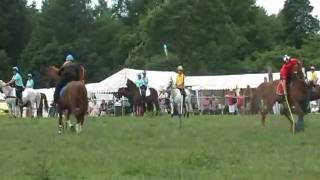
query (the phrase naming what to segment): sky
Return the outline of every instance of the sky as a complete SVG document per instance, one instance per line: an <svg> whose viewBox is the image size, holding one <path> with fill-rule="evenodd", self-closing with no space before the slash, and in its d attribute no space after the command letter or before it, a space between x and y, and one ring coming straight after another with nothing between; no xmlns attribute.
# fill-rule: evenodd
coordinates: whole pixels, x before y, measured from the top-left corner
<svg viewBox="0 0 320 180"><path fill-rule="evenodd" d="M256 0L258 6L264 7L269 15L274 14L278 14L279 12L283 7L285 0ZM318 17L319 20L320 18L320 0L310 0L312 6L314 6L313 15L319 16ZM36 1L38 9L39 7L40 9L42 0L28 0L29 5L31 2ZM96 2L99 0L92 0L92 2ZM106 0L109 1L111 0Z"/></svg>

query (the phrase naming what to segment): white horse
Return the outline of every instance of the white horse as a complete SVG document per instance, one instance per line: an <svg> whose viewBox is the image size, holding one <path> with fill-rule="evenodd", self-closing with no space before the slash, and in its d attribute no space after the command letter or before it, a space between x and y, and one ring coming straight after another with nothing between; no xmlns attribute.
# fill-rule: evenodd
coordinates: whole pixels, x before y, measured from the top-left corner
<svg viewBox="0 0 320 180"><path fill-rule="evenodd" d="M192 112L191 95L190 91L187 89L185 89L185 94L186 92L185 99L185 104L183 107L183 97L179 89L177 88L176 87L172 79L171 79L169 83L168 89L170 92L170 100L171 112L171 116L174 116L175 109L180 118L183 115L188 117L190 112Z"/></svg>
<svg viewBox="0 0 320 180"><path fill-rule="evenodd" d="M15 88L9 87L11 86L6 86L6 83L1 80L0 81L0 89L3 93L5 95L5 99L8 105L11 117L17 117L17 114L20 114L20 118L21 116L22 118L22 111L23 107L17 106L16 103L16 97ZM38 109L40 106L41 100L41 96L40 92L30 88L28 88L24 90L22 94L22 104L24 105L28 105L26 104L30 103L31 110L33 118L33 111L34 109ZM20 109L20 113L19 112Z"/></svg>

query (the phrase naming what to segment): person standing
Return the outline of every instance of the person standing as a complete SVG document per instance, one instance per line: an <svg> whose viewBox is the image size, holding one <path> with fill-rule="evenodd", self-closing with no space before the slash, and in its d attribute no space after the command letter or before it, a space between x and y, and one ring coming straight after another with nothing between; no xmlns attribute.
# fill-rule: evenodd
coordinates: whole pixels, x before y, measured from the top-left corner
<svg viewBox="0 0 320 180"><path fill-rule="evenodd" d="M29 88L34 89L34 81L32 77L32 74L28 73L30 74L27 75L28 79L26 84L26 88Z"/></svg>
<svg viewBox="0 0 320 180"><path fill-rule="evenodd" d="M178 75L177 73L176 82L176 87L180 90L181 94L183 97L183 104L185 104L185 95L186 97L185 88L185 76L183 67L180 65L179 67L178 65L177 71Z"/></svg>
<svg viewBox="0 0 320 180"><path fill-rule="evenodd" d="M313 84L314 86L317 85L318 81L318 74L317 74L315 66L311 66L310 70L311 68L311 76L310 80Z"/></svg>
<svg viewBox="0 0 320 180"><path fill-rule="evenodd" d="M14 67L12 68L13 72L13 76L11 80L7 83L6 82L6 86L11 85L15 86L16 92L16 97L17 97L16 101L16 105L22 105L22 93L24 89L23 81L22 77L19 72L19 68L18 67Z"/></svg>

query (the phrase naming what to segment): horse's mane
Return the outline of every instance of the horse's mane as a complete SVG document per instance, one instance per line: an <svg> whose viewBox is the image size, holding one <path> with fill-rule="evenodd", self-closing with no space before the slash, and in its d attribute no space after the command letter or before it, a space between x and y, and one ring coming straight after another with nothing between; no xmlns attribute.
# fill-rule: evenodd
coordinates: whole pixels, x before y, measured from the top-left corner
<svg viewBox="0 0 320 180"><path fill-rule="evenodd" d="M137 89L136 84L132 81L129 79L128 79L126 84L128 88L132 88Z"/></svg>

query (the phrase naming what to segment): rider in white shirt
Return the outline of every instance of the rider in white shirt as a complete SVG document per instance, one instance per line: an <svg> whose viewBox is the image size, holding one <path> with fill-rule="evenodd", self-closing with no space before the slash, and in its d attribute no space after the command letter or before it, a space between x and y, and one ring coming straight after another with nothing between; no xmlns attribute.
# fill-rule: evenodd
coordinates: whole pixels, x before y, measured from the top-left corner
<svg viewBox="0 0 320 180"><path fill-rule="evenodd" d="M26 84L26 88L29 88L34 89L34 80L32 78L32 74L29 74L27 75L28 79Z"/></svg>

